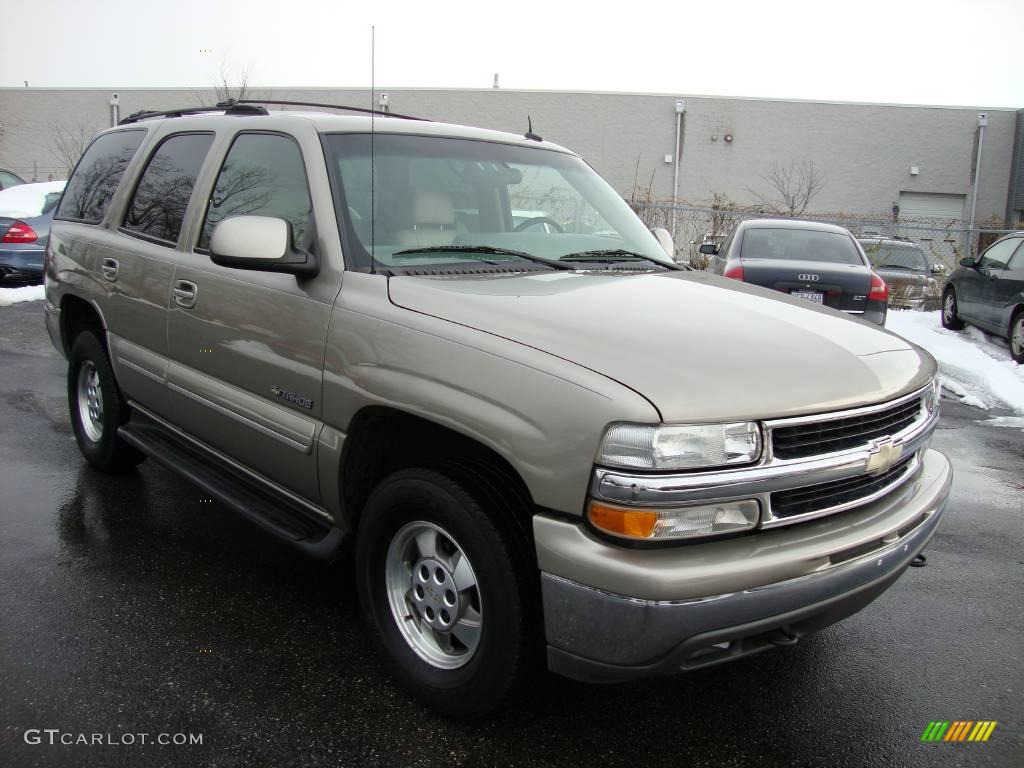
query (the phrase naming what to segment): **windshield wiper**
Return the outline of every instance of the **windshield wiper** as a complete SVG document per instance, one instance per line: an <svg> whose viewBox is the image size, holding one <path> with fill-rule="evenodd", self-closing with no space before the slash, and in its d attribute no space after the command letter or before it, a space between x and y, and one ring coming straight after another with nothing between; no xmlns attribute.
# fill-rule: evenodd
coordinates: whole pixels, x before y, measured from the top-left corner
<svg viewBox="0 0 1024 768"><path fill-rule="evenodd" d="M571 253L560 257L560 261L565 261L601 263L612 263L633 260L644 260L669 269L678 270L684 270L685 268L677 264L660 260L640 253L622 249L599 249Z"/></svg>
<svg viewBox="0 0 1024 768"><path fill-rule="evenodd" d="M571 266L531 254L515 250L489 246L452 246L419 247L406 249L393 253L394 256L419 254L456 253L491 255L501 255L514 257L528 261L544 264L560 270L573 270ZM498 265L500 262L487 261L488 264Z"/></svg>

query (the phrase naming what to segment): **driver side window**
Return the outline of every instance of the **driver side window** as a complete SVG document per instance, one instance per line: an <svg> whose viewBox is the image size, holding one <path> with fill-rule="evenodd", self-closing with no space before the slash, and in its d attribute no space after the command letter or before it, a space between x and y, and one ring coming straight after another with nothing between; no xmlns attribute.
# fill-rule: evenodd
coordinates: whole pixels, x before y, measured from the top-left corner
<svg viewBox="0 0 1024 768"><path fill-rule="evenodd" d="M1019 246L1009 263L1008 268L1012 270L1024 270L1024 239L1019 241L1022 245Z"/></svg>
<svg viewBox="0 0 1024 768"><path fill-rule="evenodd" d="M979 266L991 269L1005 269L1011 256L1022 241L1020 238L1009 238L995 243L984 252L980 260Z"/></svg>

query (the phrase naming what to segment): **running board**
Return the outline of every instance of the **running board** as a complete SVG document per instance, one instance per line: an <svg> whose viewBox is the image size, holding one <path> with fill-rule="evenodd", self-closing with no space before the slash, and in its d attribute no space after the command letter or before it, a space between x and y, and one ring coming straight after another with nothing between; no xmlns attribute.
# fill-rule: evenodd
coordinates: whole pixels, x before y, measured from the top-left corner
<svg viewBox="0 0 1024 768"><path fill-rule="evenodd" d="M303 553L318 560L330 560L339 553L345 536L342 530L271 489L257 487L239 471L215 455L192 447L156 422L134 414L132 420L119 428L118 434L127 443L162 465L181 475L216 500Z"/></svg>

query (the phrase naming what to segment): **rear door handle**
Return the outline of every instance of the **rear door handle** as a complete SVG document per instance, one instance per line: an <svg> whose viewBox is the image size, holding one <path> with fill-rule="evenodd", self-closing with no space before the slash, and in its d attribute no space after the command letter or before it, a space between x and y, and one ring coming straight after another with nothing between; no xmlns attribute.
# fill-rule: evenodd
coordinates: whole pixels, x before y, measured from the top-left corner
<svg viewBox="0 0 1024 768"><path fill-rule="evenodd" d="M113 282L117 280L117 275L119 267L119 262L113 258L104 258L101 264L101 271L104 278L109 281Z"/></svg>
<svg viewBox="0 0 1024 768"><path fill-rule="evenodd" d="M194 282L183 280L179 280L174 283L173 292L175 302L180 306L184 308L193 308L196 302L198 291L198 287Z"/></svg>

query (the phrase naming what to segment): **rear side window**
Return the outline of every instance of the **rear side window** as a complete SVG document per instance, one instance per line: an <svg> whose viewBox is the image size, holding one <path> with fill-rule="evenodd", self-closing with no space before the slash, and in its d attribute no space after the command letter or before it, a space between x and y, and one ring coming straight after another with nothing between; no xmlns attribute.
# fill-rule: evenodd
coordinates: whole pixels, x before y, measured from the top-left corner
<svg viewBox="0 0 1024 768"><path fill-rule="evenodd" d="M257 215L283 218L291 224L295 245L301 244L312 209L306 174L300 149L294 140L280 134L239 134L232 144L214 186L204 226L198 244L200 248L208 248L213 228L221 220L234 215Z"/></svg>
<svg viewBox="0 0 1024 768"><path fill-rule="evenodd" d="M213 134L176 134L164 140L152 155L133 195L123 226L128 230L172 244L177 242L188 203L198 174L213 140Z"/></svg>
<svg viewBox="0 0 1024 768"><path fill-rule="evenodd" d="M5 189L25 183L20 178L9 172L5 171L0 171L0 189Z"/></svg>
<svg viewBox="0 0 1024 768"><path fill-rule="evenodd" d="M145 130L137 129L104 134L95 139L86 150L66 187L56 218L95 224L101 221L128 166L145 136Z"/></svg>

